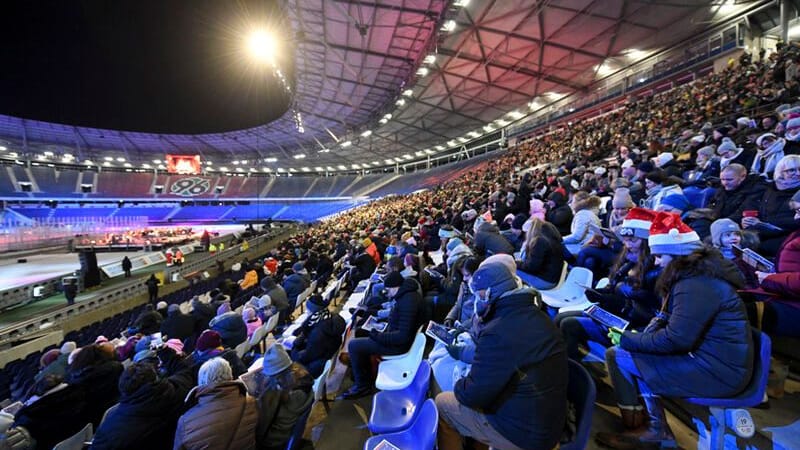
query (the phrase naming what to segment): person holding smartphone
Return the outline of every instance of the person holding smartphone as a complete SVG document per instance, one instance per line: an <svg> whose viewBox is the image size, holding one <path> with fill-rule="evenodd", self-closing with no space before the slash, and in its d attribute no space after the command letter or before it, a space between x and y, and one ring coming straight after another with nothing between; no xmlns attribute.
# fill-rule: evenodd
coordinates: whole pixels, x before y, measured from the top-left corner
<svg viewBox="0 0 800 450"><path fill-rule="evenodd" d="M624 424L628 431L621 433L599 432L596 437L601 444L615 449L635 449L654 445L675 446L675 439L666 421L663 406L657 396L694 397L728 397L739 393L750 381L753 367L754 347L744 304L736 291L743 286L743 278L733 263L724 259L717 250L703 247L697 234L674 214L661 212L654 217L647 241L657 264L664 269L655 289L664 299L659 313L642 332L611 330L609 336L614 346L606 351L606 362ZM639 395L644 399L644 408L639 402Z"/></svg>

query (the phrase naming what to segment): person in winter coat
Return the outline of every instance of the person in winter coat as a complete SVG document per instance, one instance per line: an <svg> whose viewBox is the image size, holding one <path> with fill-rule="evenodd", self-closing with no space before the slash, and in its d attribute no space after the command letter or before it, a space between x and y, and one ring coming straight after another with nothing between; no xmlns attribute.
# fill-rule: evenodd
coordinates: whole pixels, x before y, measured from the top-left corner
<svg viewBox="0 0 800 450"><path fill-rule="evenodd" d="M97 450L112 449L118 450L129 449L168 449L173 442L174 432L183 400L193 384L191 368L169 347L164 346L158 350L158 359L150 358L133 364L124 371L119 380L119 404L110 411L94 436L92 448Z"/></svg>
<svg viewBox="0 0 800 450"><path fill-rule="evenodd" d="M234 311L230 311L217 316L209 322L209 328L219 333L222 340L222 345L226 348L234 348L243 342L247 339L247 327L242 316Z"/></svg>
<svg viewBox="0 0 800 450"><path fill-rule="evenodd" d="M571 224L573 220L573 211L567 203L566 196L560 192L552 192L548 198L547 205L546 221L553 224L559 231L562 236L565 236L571 233Z"/></svg>
<svg viewBox="0 0 800 450"><path fill-rule="evenodd" d="M521 260L517 262L518 270L525 272L519 276L529 285L539 290L552 289L559 282L564 264L564 249L559 232L554 225L535 218L530 229L527 233L526 240L521 253Z"/></svg>
<svg viewBox="0 0 800 450"><path fill-rule="evenodd" d="M581 249L591 241L595 234L595 230L600 227L601 222L598 216L599 212L599 207L601 202L599 198L581 191L575 194L571 202L571 207L575 214L570 227L570 234L563 237L563 243L567 250L573 255L577 255Z"/></svg>
<svg viewBox="0 0 800 450"><path fill-rule="evenodd" d="M779 161L776 167L774 177L774 183L770 184L762 196L756 199L751 199L744 207L744 211L757 211L757 217L742 217L741 224L743 229L757 232L760 240L759 252L763 255L769 257L774 256L784 239L800 226L794 219L794 213L789 206L792 197L800 188L800 155L787 155Z"/></svg>
<svg viewBox="0 0 800 450"><path fill-rule="evenodd" d="M54 356L56 356L47 363L45 365L47 352L40 360L41 370L34 376L35 382L49 375L55 375L62 379L63 379L66 374L69 354L76 349L76 343L73 341L68 341L63 343L60 349L55 349Z"/></svg>
<svg viewBox="0 0 800 450"><path fill-rule="evenodd" d="M756 272L760 283L760 288L770 294L761 302L757 302L753 305L758 311L757 317L761 318L759 325L762 330L771 335L778 336L800 337L800 329L797 325L800 320L800 268L800 230L795 230L782 242L775 259L775 273ZM800 191L795 193L790 202L790 207L794 214L794 220L800 220Z"/></svg>
<svg viewBox="0 0 800 450"><path fill-rule="evenodd" d="M232 348L224 348L220 334L213 330L205 330L198 338L195 344L194 350L189 357L191 359L192 365L197 366L214 357L221 357L228 361L231 367L235 378L247 371L247 368Z"/></svg>
<svg viewBox="0 0 800 450"><path fill-rule="evenodd" d="M118 400L117 381L122 371L122 365L112 359L110 354L96 345L89 345L78 350L69 366L62 384L55 383L56 387L35 401L23 406L15 415L12 427L24 429L31 439L35 441L37 448L49 449L59 442L75 434L90 422L97 427L105 411Z"/></svg>
<svg viewBox="0 0 800 450"><path fill-rule="evenodd" d="M159 280L152 273L148 279L147 279L146 283L148 290L149 302L154 304L157 300L158 296L159 284Z"/></svg>
<svg viewBox="0 0 800 450"><path fill-rule="evenodd" d="M713 210L715 219L726 218L740 223L745 205L752 200L757 201L762 197L767 185L762 178L756 175L748 175L747 169L739 164L732 164L723 169L720 175L720 181L722 188L717 190L711 200L710 206Z"/></svg>
<svg viewBox="0 0 800 450"><path fill-rule="evenodd" d="M273 343L265 352L262 371L256 374L254 395L257 399L259 418L256 430L256 441L258 450L281 450L285 449L295 425L302 415L310 409L314 401L313 384L314 380L303 366L296 362L292 362L282 345Z"/></svg>
<svg viewBox="0 0 800 450"><path fill-rule="evenodd" d="M645 177L645 185L647 197L643 201L642 206L648 209L657 210L663 198L671 194L682 194L683 192L680 186L672 183L671 179L666 176L660 171L656 170L648 173Z"/></svg>
<svg viewBox="0 0 800 450"><path fill-rule="evenodd" d="M331 314L320 295L316 294L311 297L307 303L308 316L301 326L296 329L294 333L296 337L292 345L291 354L291 359L305 366L313 378L317 378L322 372L327 361L331 359L342 344L342 336L346 328L346 324L343 318L337 314Z"/></svg>
<svg viewBox="0 0 800 450"><path fill-rule="evenodd" d="M755 158L755 152L739 147L729 138L725 136L717 148L717 153L720 157L720 167L723 169L730 164L740 164L745 167L751 167Z"/></svg>
<svg viewBox="0 0 800 450"><path fill-rule="evenodd" d="M483 221L477 228L474 241L474 245L475 254L482 256L489 256L502 253L509 254L514 254L514 248L512 244L501 235L498 226L490 222ZM478 221L482 220L479 217Z"/></svg>
<svg viewBox="0 0 800 450"><path fill-rule="evenodd" d="M597 304L607 311L629 321L631 329L642 330L656 314L661 304L660 299L655 292L656 281L662 269L654 266L654 260L650 254L647 242L649 230L656 213L642 208L632 208L617 231L623 243L623 250L611 268L608 286L601 289L587 290L585 294L589 301ZM580 311L574 311L557 314L555 321L561 330L565 340L570 358L579 361L584 358L578 347L590 340L608 347L611 343L607 336L609 330Z"/></svg>
<svg viewBox="0 0 800 450"><path fill-rule="evenodd" d="M268 276L261 281L260 285L265 294L269 296L271 301L271 305L280 313L289 309L288 297L283 287L277 284L273 278Z"/></svg>
<svg viewBox="0 0 800 450"><path fill-rule="evenodd" d="M414 340L417 328L421 323L421 313L424 309L418 283L412 279L406 279L398 272L392 272L385 277L384 283L389 299L395 302L388 319L388 325L384 331L370 330L368 337L360 337L351 339L348 346L353 377L355 382L352 387L341 395L342 399L358 398L369 394L372 389L371 370L371 355L394 355L407 352Z"/></svg>
<svg viewBox="0 0 800 450"><path fill-rule="evenodd" d="M242 290L246 290L258 285L258 275L255 269L251 269L246 272L244 278L238 282Z"/></svg>
<svg viewBox="0 0 800 450"><path fill-rule="evenodd" d="M246 386L238 380L234 380L230 366L227 361L221 358L211 358L200 367L197 386L190 391L185 403L191 408L183 414L178 421L174 441L173 450L199 450L210 449L231 450L235 449L252 450L256 448L255 432L258 421L258 412L256 400L247 394Z"/></svg>
<svg viewBox="0 0 800 450"><path fill-rule="evenodd" d="M727 397L738 394L749 383L752 373L754 350L751 332L744 305L737 292L743 285L742 277L733 264L723 258L716 250L703 247L697 234L684 224L677 215L662 212L655 215L648 240L651 252L663 270L656 291L665 299L660 312L643 332L611 330L610 337L615 346L606 351L606 363L622 414L623 423L630 431L623 433L597 433L597 441L612 448L641 448L648 445L674 446L674 438L666 421L663 406L657 396L661 395L683 397ZM644 399L645 409L639 403L639 394ZM646 414L649 424L643 429Z"/></svg>
<svg viewBox="0 0 800 450"><path fill-rule="evenodd" d="M296 262L292 268L292 273L285 278L282 285L286 293L289 306L287 310L281 313L281 322L289 322L290 316L295 309L298 296L309 287L311 283L310 278L302 262Z"/></svg>
<svg viewBox="0 0 800 450"><path fill-rule="evenodd" d="M461 449L463 437L470 437L492 447L507 449L552 449L559 443L566 417L566 401L568 370L564 343L549 317L534 304L535 290L520 286L511 268L497 260L487 260L482 263L469 282L470 288L475 295L476 315L481 327L475 339L474 354L469 374L457 381L452 392L441 392L435 399L439 415L438 448L442 450ZM459 358L462 348L456 344L448 347L448 352Z"/></svg>
<svg viewBox="0 0 800 450"><path fill-rule="evenodd" d="M182 313L178 304L172 304L167 309L167 317L161 324L160 330L163 336L178 339L182 341L188 338L194 334L195 319L191 315Z"/></svg>
<svg viewBox="0 0 800 450"><path fill-rule="evenodd" d="M127 278L131 277L132 263L126 254L121 263L122 268L124 272L125 278Z"/></svg>
<svg viewBox="0 0 800 450"><path fill-rule="evenodd" d="M436 298L436 303L434 307L434 320L441 319L453 306L459 298L462 282L462 273L461 268L466 260L472 256L472 252L470 248L462 242L461 238L451 238L446 247L447 252L445 261L446 275L440 282L439 293Z"/></svg>
<svg viewBox="0 0 800 450"><path fill-rule="evenodd" d="M242 317L246 325L247 333L247 338L250 339L253 334L257 329L263 325L262 320L258 317L254 308L250 307L245 307L242 311Z"/></svg>

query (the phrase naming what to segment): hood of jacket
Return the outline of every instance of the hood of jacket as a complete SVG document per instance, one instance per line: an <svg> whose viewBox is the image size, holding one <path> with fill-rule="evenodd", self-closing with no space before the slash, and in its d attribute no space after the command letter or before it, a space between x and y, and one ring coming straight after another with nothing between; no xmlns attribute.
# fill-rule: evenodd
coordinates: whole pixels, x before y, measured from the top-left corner
<svg viewBox="0 0 800 450"><path fill-rule="evenodd" d="M500 230L499 230L498 226L491 222L484 222L478 227L477 232L479 232L498 233L498 235Z"/></svg>
<svg viewBox="0 0 800 450"><path fill-rule="evenodd" d="M705 247L685 257L674 260L673 265L676 281L686 278L705 276L719 279L728 283L737 289L744 289L745 281L740 271L733 262L724 258L718 250Z"/></svg>

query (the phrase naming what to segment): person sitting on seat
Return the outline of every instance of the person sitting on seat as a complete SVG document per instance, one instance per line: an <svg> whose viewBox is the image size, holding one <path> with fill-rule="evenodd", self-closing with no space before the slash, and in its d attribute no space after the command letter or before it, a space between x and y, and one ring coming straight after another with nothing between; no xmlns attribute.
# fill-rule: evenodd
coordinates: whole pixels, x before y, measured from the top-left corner
<svg viewBox="0 0 800 450"><path fill-rule="evenodd" d="M314 380L303 365L296 362L292 362L282 345L274 343L265 352L262 370L255 376L255 390L250 394L257 398L259 418L256 430L256 441L258 450L284 450L291 437L292 431L296 423L305 412L312 406L314 398L313 387Z"/></svg>
<svg viewBox="0 0 800 450"><path fill-rule="evenodd" d="M541 290L552 289L559 282L564 264L564 247L562 243L560 234L555 226L547 222L537 219L533 219L531 227L527 234L525 243L521 253L521 260L517 262L518 269L526 274L522 276L528 285Z"/></svg>
<svg viewBox="0 0 800 450"><path fill-rule="evenodd" d="M733 264L723 258L718 251L703 247L698 235L674 214L659 212L653 220L648 241L651 252L663 270L656 289L664 299L661 311L642 332L611 330L610 337L614 346L606 351L606 363L622 415L623 424L629 431L621 434L602 432L595 437L601 444L618 449L637 449L652 445L674 446L674 438L668 425L659 395L682 397L726 397L738 394L750 381L753 369L754 347L744 305L737 292L743 285L742 277ZM644 401L644 410L639 403L640 394Z"/></svg>
<svg viewBox="0 0 800 450"><path fill-rule="evenodd" d="M347 325L344 320L339 314L331 314L321 295L313 294L306 303L308 315L303 324L294 331L294 338L291 349L291 356L292 360L303 364L307 369L313 378L318 377L322 372L327 361L331 359L342 344L342 336Z"/></svg>
<svg viewBox="0 0 800 450"><path fill-rule="evenodd" d="M611 269L608 287L586 291L586 297L607 311L628 320L632 329L642 330L654 316L660 306L660 300L655 292L655 284L661 272L660 268L655 266L647 242L649 231L655 212L641 208L633 208L617 231L623 241L624 249ZM560 328L566 342L570 358L579 361L584 357L578 346L591 340L607 347L612 344L607 336L608 329L584 314L582 310L559 314L554 321Z"/></svg>
<svg viewBox="0 0 800 450"><path fill-rule="evenodd" d="M370 330L368 336L354 338L349 341L348 348L353 376L355 382L351 388L339 397L343 399L360 398L372 392L372 379L371 355L392 355L401 354L408 351L415 338L415 331L420 324L420 315L423 310L423 302L418 283L412 279L406 279L398 272L391 272L385 278L384 282L388 298L395 303L388 317L388 325L384 331Z"/></svg>
<svg viewBox="0 0 800 450"><path fill-rule="evenodd" d="M258 417L258 411L255 399L247 394L245 385L238 380L234 380L229 363L221 358L212 358L204 363L199 369L197 386L190 391L186 400L186 405L189 409L178 419L173 448L179 450L194 450L224 448L251 450L256 449L255 433Z"/></svg>
<svg viewBox="0 0 800 450"><path fill-rule="evenodd" d="M695 231L699 236L701 240L705 240L710 234L710 226L713 221L713 211L708 208L693 208L687 197L682 194L671 194L663 198L659 206L656 210L678 214L683 222Z"/></svg>
<svg viewBox="0 0 800 450"><path fill-rule="evenodd" d="M486 259L472 276L469 285L475 296L475 313L480 324L469 374L457 381L452 392L441 392L435 399L439 413L438 448L442 450L463 449L463 437L469 437L492 447L512 450L521 449L552 449L558 445L566 418L568 369L565 347L560 335L548 316L534 304L535 290L528 287L521 287L510 266L496 259ZM450 351L457 355L463 350L456 343Z"/></svg>
<svg viewBox="0 0 800 450"><path fill-rule="evenodd" d="M774 180L759 198L751 198L743 208L749 215L741 219L742 229L757 232L761 243L758 251L768 257L774 256L784 239L800 226L794 219L794 214L789 205L791 198L800 188L800 155L787 155L778 162L775 169Z"/></svg>
<svg viewBox="0 0 800 450"><path fill-rule="evenodd" d="M574 216L570 227L571 233L563 237L563 243L567 250L573 255L577 255L581 249L591 241L595 234L595 230L601 226L601 222L598 216L601 202L600 198L582 191L575 194L570 202L570 206L574 212Z"/></svg>
<svg viewBox="0 0 800 450"><path fill-rule="evenodd" d="M282 285L286 293L289 305L289 313L293 312L296 307L296 303L299 295L310 286L311 282L303 262L298 262L293 264L292 269L292 273L285 278Z"/></svg>
<svg viewBox="0 0 800 450"><path fill-rule="evenodd" d="M183 401L193 384L192 370L169 346L163 346L156 351L150 350L143 351L144 356L137 354L136 362L124 370L119 380L119 405L109 412L95 434L92 445L94 449L149 449L168 448L173 442L175 429Z"/></svg>

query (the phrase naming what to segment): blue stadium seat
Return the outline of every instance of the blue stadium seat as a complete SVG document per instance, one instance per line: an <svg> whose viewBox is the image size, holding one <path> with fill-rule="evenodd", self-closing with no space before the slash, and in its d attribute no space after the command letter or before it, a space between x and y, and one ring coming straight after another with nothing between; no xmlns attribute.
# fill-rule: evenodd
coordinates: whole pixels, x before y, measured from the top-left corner
<svg viewBox="0 0 800 450"><path fill-rule="evenodd" d="M430 366L427 360L423 360L412 383L406 388L399 390L378 392L373 398L373 404L368 426L371 431L376 434L398 432L407 429L416 417L427 394L430 380Z"/></svg>
<svg viewBox="0 0 800 450"><path fill-rule="evenodd" d="M407 430L401 432L385 434L374 436L368 439L364 446L364 450L373 450L384 440L390 443L396 447L405 450L433 450L436 442L436 435L438 427L438 412L433 399L428 399L422 406L418 416Z"/></svg>
<svg viewBox="0 0 800 450"><path fill-rule="evenodd" d="M590 435L592 417L596 395L596 387L592 378L586 369L579 363L569 359L568 401L576 408L576 431L575 435L571 441L560 445L560 450L583 450L587 445Z"/></svg>

